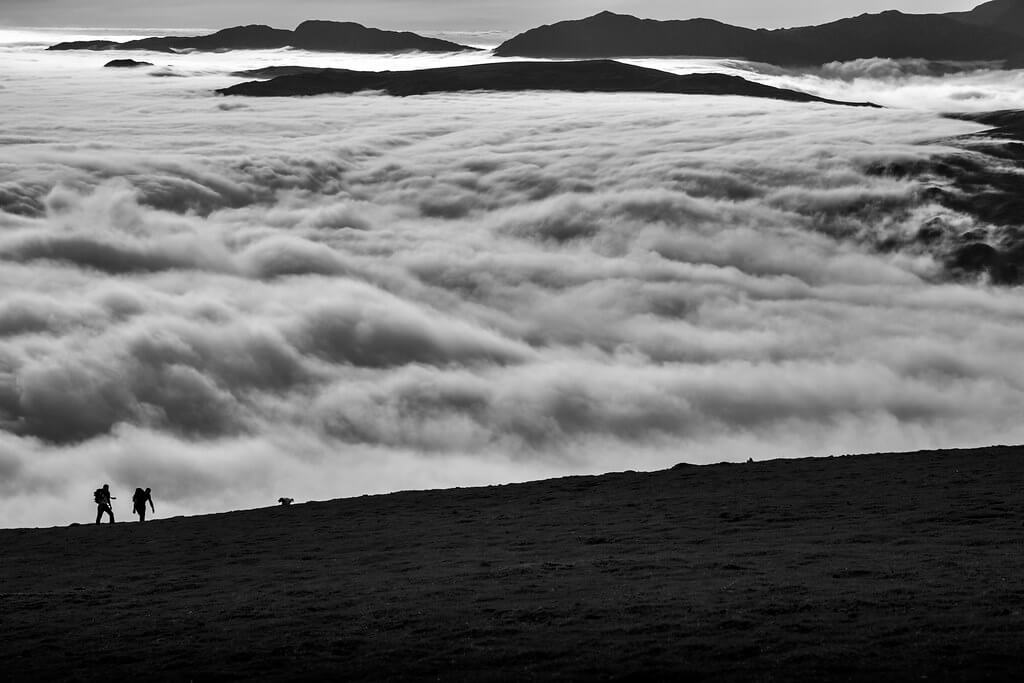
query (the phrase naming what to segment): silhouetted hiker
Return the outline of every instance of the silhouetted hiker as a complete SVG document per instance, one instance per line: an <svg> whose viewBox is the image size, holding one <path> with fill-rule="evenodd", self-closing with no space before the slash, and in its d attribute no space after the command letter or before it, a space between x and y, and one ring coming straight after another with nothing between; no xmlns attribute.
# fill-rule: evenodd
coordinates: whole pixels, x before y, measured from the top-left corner
<svg viewBox="0 0 1024 683"><path fill-rule="evenodd" d="M138 514L140 518L139 522L144 522L146 515L146 503L148 502L153 512L155 512L155 507L152 500L150 488L143 489L137 488L133 496L133 512Z"/></svg>
<svg viewBox="0 0 1024 683"><path fill-rule="evenodd" d="M104 484L102 488L98 489L94 492L94 499L98 506L96 520L96 524L100 524L103 513L108 513L110 520L110 524L115 522L110 501L117 498L110 495L109 484Z"/></svg>

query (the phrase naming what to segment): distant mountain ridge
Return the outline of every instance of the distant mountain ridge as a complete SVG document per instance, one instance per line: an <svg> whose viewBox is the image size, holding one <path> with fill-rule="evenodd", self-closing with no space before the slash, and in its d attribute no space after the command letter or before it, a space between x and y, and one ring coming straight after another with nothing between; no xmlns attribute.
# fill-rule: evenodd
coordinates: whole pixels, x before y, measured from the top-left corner
<svg viewBox="0 0 1024 683"><path fill-rule="evenodd" d="M812 65L866 58L921 58L935 61L996 62L1015 67L1024 63L1024 0L991 0L969 11L940 14L906 14L895 10L846 18L820 25L769 30L740 27L705 18L660 21L605 11L590 17L533 28L502 43L494 52L497 56L514 57L581 59L656 56L696 56L740 58L783 65ZM290 31L263 25L233 26L208 35L151 37L123 42L104 40L66 42L51 46L49 50L85 50L220 51L240 49L273 49L291 47L316 51L383 53L410 51L439 52L469 51L477 48L413 33L376 29L352 22L309 20Z"/></svg>
<svg viewBox="0 0 1024 683"><path fill-rule="evenodd" d="M891 11L848 18L821 25L771 30L743 28L708 19L658 21L605 12L581 20L565 21L532 29L507 40L494 51L498 56L573 58L644 56L679 56L734 57L785 65L812 65L872 57L964 61L1020 61L1024 56L1024 0L992 0L968 12L917 15Z"/></svg>
<svg viewBox="0 0 1024 683"><path fill-rule="evenodd" d="M991 0L967 12L957 13L952 13L945 15L963 22L995 29L1024 37L1024 3L1019 0Z"/></svg>
<svg viewBox="0 0 1024 683"><path fill-rule="evenodd" d="M604 11L586 19L562 22L529 30L503 43L494 52L500 56L549 57L558 58L583 58L678 55L684 48L687 54L703 56L743 56L757 60L787 50L784 41L773 40L767 32L734 26L705 18L682 20L658 21ZM797 54L797 45L791 47L793 57Z"/></svg>
<svg viewBox="0 0 1024 683"><path fill-rule="evenodd" d="M353 22L310 20L302 23L293 31L262 25L235 26L206 35L153 37L121 42L105 40L64 42L51 46L48 50L146 50L168 52L189 50L206 51L220 51L242 49L275 49L289 47L314 51L373 53L385 53L407 51L442 52L470 51L478 49L449 41L421 36L415 33L383 30L364 26Z"/></svg>

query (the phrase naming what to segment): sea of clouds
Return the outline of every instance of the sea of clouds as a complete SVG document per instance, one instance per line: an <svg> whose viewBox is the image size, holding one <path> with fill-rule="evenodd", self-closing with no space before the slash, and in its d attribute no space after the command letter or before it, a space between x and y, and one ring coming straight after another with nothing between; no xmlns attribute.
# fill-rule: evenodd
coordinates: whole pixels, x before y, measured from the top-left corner
<svg viewBox="0 0 1024 683"><path fill-rule="evenodd" d="M1024 107L1021 73L975 69L953 73L911 63L853 63L799 73L734 62L649 60L647 64L683 71L719 70L831 97L879 101L892 107L876 110L727 97L533 93L482 93L393 98L377 94L253 100L217 96L212 89L238 82L232 70L299 63L366 68L407 68L478 61L487 55L386 56L322 55L287 51L192 55L43 52L66 35L0 31L0 100L0 526L90 522L92 489L110 482L122 519L134 486L153 487L159 517L271 504L280 495L308 499L697 463L1024 441L1023 298L1019 290L951 280L927 247L905 239L934 217L970 230L975 223L931 202L922 181L878 176L869 169L957 152L952 139L980 126L938 117L938 110ZM154 67L128 71L100 68L107 59L126 56L153 61ZM875 247L891 235L907 247L881 252Z"/></svg>

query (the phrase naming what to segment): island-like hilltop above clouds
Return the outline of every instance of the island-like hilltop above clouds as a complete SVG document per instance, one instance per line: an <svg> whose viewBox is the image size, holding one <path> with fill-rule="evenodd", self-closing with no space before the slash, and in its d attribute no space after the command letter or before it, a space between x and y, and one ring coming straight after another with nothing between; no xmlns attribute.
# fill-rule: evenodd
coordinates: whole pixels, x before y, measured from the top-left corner
<svg viewBox="0 0 1024 683"><path fill-rule="evenodd" d="M1024 4L1018 0L991 0L970 11L939 14L907 14L897 11L861 15L821 25L771 30L739 27L704 18L664 21L645 19L605 11L588 18L546 25L523 32L495 48L495 55L511 57L576 58L639 56L695 56L741 58L783 65L812 65L865 58L920 58L932 60L1001 62L1009 67L1024 63ZM66 42L51 46L52 50L86 49L91 50L215 51L239 49L273 49L287 47L319 51L370 53L409 51L439 52L468 51L477 48L412 33L375 29L351 22L305 21L293 31L261 25L236 26L209 35L153 37L123 42L105 40Z"/></svg>
<svg viewBox="0 0 1024 683"><path fill-rule="evenodd" d="M535 90L551 90L585 92L643 92L688 95L737 95L797 102L810 102L858 106L876 106L869 103L830 100L805 93L756 83L734 75L718 74L676 74L605 59L599 60L504 62L402 71L377 72L294 66L265 68L236 73L241 76L250 76L260 79L217 90L220 94L265 97L298 96L366 91L380 91L397 96L480 90L514 91Z"/></svg>

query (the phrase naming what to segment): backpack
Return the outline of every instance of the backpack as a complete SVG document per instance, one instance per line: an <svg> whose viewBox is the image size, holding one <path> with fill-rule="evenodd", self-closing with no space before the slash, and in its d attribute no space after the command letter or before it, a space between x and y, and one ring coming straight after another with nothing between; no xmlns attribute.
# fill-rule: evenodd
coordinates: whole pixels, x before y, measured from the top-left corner
<svg viewBox="0 0 1024 683"><path fill-rule="evenodd" d="M106 495L104 490L101 488L94 491L94 499L96 503L101 504L106 502Z"/></svg>

